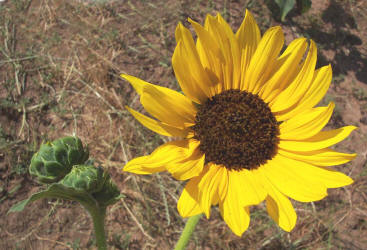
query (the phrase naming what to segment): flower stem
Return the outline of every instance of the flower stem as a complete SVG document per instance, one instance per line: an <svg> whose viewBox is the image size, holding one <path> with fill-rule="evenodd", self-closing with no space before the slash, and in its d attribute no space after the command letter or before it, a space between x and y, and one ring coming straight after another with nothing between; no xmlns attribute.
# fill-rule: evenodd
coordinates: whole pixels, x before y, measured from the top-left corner
<svg viewBox="0 0 367 250"><path fill-rule="evenodd" d="M94 228L96 240L96 242L98 250L107 250L106 236L104 224L105 217L106 211L106 207L100 207L97 205L95 206L90 206L86 207L87 210L91 216L93 221Z"/></svg>
<svg viewBox="0 0 367 250"><path fill-rule="evenodd" d="M184 250L186 247L189 241L194 230L196 225L203 214L199 214L189 218L186 223L183 231L174 249L177 250Z"/></svg>

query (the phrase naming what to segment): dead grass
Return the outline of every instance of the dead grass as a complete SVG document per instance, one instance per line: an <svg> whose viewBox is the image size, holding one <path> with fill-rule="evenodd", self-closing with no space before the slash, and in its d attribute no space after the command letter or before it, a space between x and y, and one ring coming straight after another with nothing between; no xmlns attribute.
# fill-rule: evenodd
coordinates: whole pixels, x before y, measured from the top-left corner
<svg viewBox="0 0 367 250"><path fill-rule="evenodd" d="M262 30L278 24L268 7L270 1L216 1L171 0L167 1L101 1L10 0L0 4L0 122L0 215L0 249L89 249L94 245L91 221L76 204L62 201L45 201L35 203L22 213L6 215L9 207L40 188L28 175L27 168L30 158L43 140L56 138L62 135L76 134L89 145L96 162L108 169L126 198L110 208L106 223L110 249L172 249L184 225L184 221L176 212L176 204L184 183L176 181L167 173L148 176L137 176L120 172L123 165L134 157L147 154L168 139L157 135L142 126L124 109L125 104L144 112L132 87L118 77L120 73L125 72L151 82L179 90L171 66L171 56L175 47L174 30L179 20L187 26L187 16L202 22L206 14L220 12L236 30L242 21L245 7L251 9ZM264 203L252 208L250 229L240 238L236 237L221 219L216 207L210 220L201 219L188 249L364 249L367 245L366 239L362 236L366 234L367 188L366 174L367 160L367 101L364 95L367 83L366 68L367 7L364 1L331 1L313 1L311 12L299 17L296 12L290 14L291 19L283 25L287 42L301 35L314 39L318 43L321 66L332 62L338 81L331 87L327 98L336 102L337 108L330 126L337 127L347 124L357 125L360 129L343 143L337 146L339 150L358 153L359 157L351 163L338 168L354 178L356 182L350 187L330 191L328 197L322 201L309 204L294 203L298 216L297 226L290 234L282 231L269 219ZM332 17L345 11L346 25L339 27Z"/></svg>

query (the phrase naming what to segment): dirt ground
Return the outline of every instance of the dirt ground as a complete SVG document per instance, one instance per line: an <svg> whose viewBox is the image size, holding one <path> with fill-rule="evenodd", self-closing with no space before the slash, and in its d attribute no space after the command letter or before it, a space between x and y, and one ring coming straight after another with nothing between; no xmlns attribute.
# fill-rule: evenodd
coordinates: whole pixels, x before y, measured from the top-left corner
<svg viewBox="0 0 367 250"><path fill-rule="evenodd" d="M170 0L166 1L152 0L119 1L107 0L8 0L0 2L0 198L0 249L94 249L92 221L78 204L60 200L43 200L32 203L23 212L6 214L10 207L43 187L35 182L27 171L30 159L43 140L52 140L64 135L76 134L87 144L96 162L108 169L121 191L126 197L109 208L106 223L109 249L172 249L186 221L177 214L176 203L185 183L174 180L167 172L144 177L121 172L125 163L134 157L150 153L153 149L167 140L143 127L125 110L125 104L142 111L137 95L129 84L119 78L119 74L125 72L150 82L178 89L171 65L171 57L175 46L174 31L179 20L188 27L187 17L203 23L206 14L220 12L236 31L244 17L245 8L251 9L263 33L270 26L281 25L285 33L287 44L295 38L302 36L315 40L318 47L318 67L331 63L333 70L333 82L322 104L335 101L336 108L328 127L334 128L346 125L358 126L358 130L335 148L344 152L355 152L359 155L354 161L336 168L355 179L354 185L329 191L329 196L321 201L310 203L293 202L299 219L295 228L291 233L283 232L268 216L264 204L251 208L251 225L241 238L234 235L221 219L217 208L213 208L211 218L200 220L188 249L367 249L367 0L313 0L311 9L302 16L296 8L289 14L286 23L279 23L277 10L272 0L234 0L220 1Z"/></svg>

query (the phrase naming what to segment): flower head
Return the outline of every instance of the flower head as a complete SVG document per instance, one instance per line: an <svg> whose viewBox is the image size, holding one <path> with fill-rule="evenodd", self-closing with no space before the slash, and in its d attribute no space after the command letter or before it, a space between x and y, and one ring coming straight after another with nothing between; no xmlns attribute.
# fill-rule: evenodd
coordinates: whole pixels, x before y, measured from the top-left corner
<svg viewBox="0 0 367 250"><path fill-rule="evenodd" d="M88 148L83 147L82 141L78 137L72 136L68 136L61 138L57 139L51 142L47 142L41 145L40 150L33 155L29 169L31 175L35 176L40 183L53 183L58 181L65 177L71 170L73 165L82 164L86 162L89 156Z"/></svg>
<svg viewBox="0 0 367 250"><path fill-rule="evenodd" d="M317 52L315 43L304 38L293 40L282 53L284 39L281 27L271 27L261 38L259 29L251 13L247 11L243 22L236 34L219 14L215 17L208 15L203 26L189 19L197 35L196 44L189 30L179 23L175 33L177 43L172 60L174 72L184 94L146 82L135 77L123 74L122 77L129 81L139 94L142 105L155 119L150 118L132 109L127 108L135 118L149 129L162 135L182 138L161 145L152 154L132 159L123 170L139 174L149 174L166 170L179 180L189 180L182 193L177 206L179 212L184 218L204 212L209 219L211 206L218 204L222 217L235 234L240 235L247 229L250 220L249 207L265 200L268 213L283 230L290 231L295 225L297 217L289 198L303 202L318 201L327 195L327 189L341 187L353 183L352 178L333 170L330 166L346 163L356 155L333 151L330 147L346 138L356 127L351 126L325 131L321 131L330 118L334 107L332 102L326 107L315 107L325 94L331 81L332 73L330 65L316 69Z"/></svg>

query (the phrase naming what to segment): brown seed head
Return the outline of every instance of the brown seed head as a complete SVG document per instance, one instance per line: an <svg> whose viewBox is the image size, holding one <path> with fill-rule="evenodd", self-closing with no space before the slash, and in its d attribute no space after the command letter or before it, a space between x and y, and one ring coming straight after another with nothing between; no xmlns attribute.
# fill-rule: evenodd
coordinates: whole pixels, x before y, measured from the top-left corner
<svg viewBox="0 0 367 250"><path fill-rule="evenodd" d="M244 91L236 90L227 90L207 100L204 104L200 106L195 119L195 124L192 128L194 132L194 138L200 141L200 149L205 155L205 161L223 165L229 170L255 169L274 157L277 152L279 129L278 124L268 105L257 95Z"/></svg>

